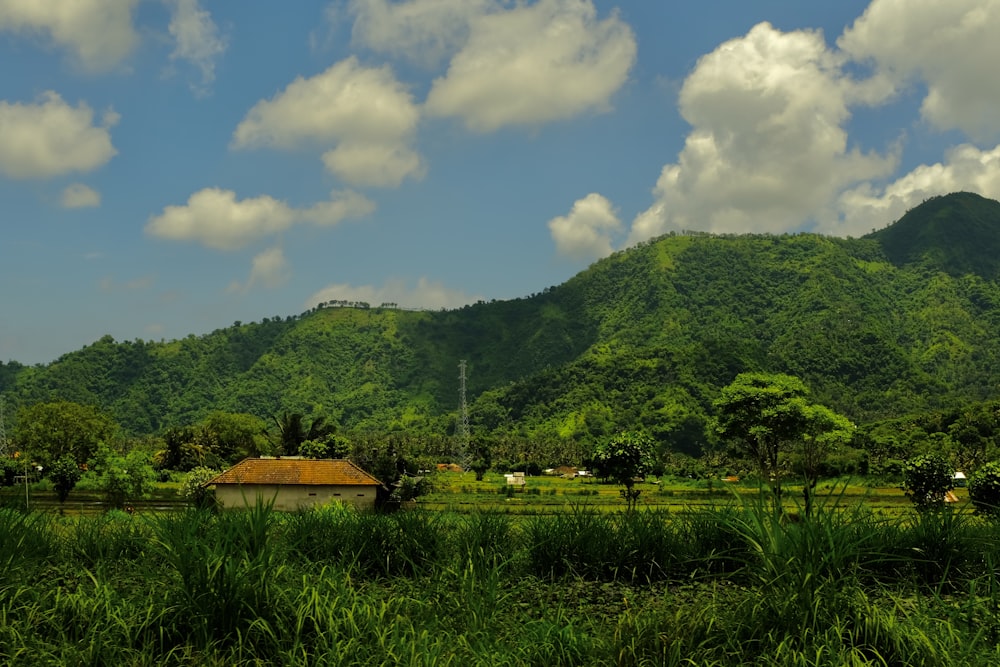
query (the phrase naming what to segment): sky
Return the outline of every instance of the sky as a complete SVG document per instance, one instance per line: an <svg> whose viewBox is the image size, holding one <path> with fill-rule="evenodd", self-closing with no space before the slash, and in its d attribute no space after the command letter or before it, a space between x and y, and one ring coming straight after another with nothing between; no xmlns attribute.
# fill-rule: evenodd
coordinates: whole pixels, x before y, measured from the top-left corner
<svg viewBox="0 0 1000 667"><path fill-rule="evenodd" d="M0 361L45 364L110 334L117 340L172 340L266 317L297 315L323 301L345 300L441 310L476 302L524 297L564 282L602 257L671 231L810 233L857 237L885 226L930 196L962 190L1000 199L1000 0L669 1L661 0L303 0L282 3L199 0L0 0Z"/></svg>

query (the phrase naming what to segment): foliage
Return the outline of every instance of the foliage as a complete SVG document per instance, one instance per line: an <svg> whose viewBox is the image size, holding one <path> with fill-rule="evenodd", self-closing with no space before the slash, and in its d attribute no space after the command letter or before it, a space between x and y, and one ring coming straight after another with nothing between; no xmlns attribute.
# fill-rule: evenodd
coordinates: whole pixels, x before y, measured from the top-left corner
<svg viewBox="0 0 1000 667"><path fill-rule="evenodd" d="M279 417L275 417L274 421L277 427L277 433L274 444L279 451L288 456L295 456L300 454L300 448L303 443L308 442L318 443L325 448L327 438L333 435L336 429L334 425L327 423L325 417L319 416L312 419L307 427L306 418L303 414L295 412L285 412Z"/></svg>
<svg viewBox="0 0 1000 667"><path fill-rule="evenodd" d="M945 494L954 488L953 468L947 458L939 454L925 454L909 460L905 463L903 470L904 480L904 489L916 508L920 510L927 510L941 507L945 501Z"/></svg>
<svg viewBox="0 0 1000 667"><path fill-rule="evenodd" d="M629 509L635 508L640 492L634 488L636 478L643 476L651 470L653 442L646 434L638 432L622 432L598 446L593 453L592 460L598 476L609 479L625 487L621 492Z"/></svg>
<svg viewBox="0 0 1000 667"><path fill-rule="evenodd" d="M200 423L201 439L209 450L224 464L231 464L248 457L253 457L270 454L270 444L266 436L266 421L253 415L242 413L233 413L216 410L212 412Z"/></svg>
<svg viewBox="0 0 1000 667"><path fill-rule="evenodd" d="M470 468L474 473L477 481L482 481L486 472L490 469L491 465L489 458L477 458L471 463Z"/></svg>
<svg viewBox="0 0 1000 667"><path fill-rule="evenodd" d="M166 430L162 437L164 448L156 452L153 457L153 461L158 469L172 470L185 472L204 465L209 454L205 446L201 443L197 429L190 427L173 427Z"/></svg>
<svg viewBox="0 0 1000 667"><path fill-rule="evenodd" d="M140 449L134 449L124 455L117 453L102 443L92 460L92 468L97 478L97 487L104 495L106 504L111 508L124 509L132 502L147 497L153 487L155 475L152 465L152 460L148 453Z"/></svg>
<svg viewBox="0 0 1000 667"><path fill-rule="evenodd" d="M205 467L197 467L188 472L178 492L181 496L195 507L205 509L214 507L214 494L204 484L218 475L221 471Z"/></svg>
<svg viewBox="0 0 1000 667"><path fill-rule="evenodd" d="M1000 515L1000 461L994 461L983 466L970 477L968 483L968 490L970 499L978 512L993 516Z"/></svg>
<svg viewBox="0 0 1000 667"><path fill-rule="evenodd" d="M14 477L23 472L24 464L23 460L9 456L0 456L0 487L13 485Z"/></svg>
<svg viewBox="0 0 1000 667"><path fill-rule="evenodd" d="M96 407L67 401L58 401L24 406L18 412L14 436L16 441L35 461L46 469L55 461L64 456L71 456L77 464L85 463L95 452L101 443L109 444L115 441L119 432L118 426L112 418Z"/></svg>
<svg viewBox="0 0 1000 667"><path fill-rule="evenodd" d="M421 476L403 475L398 481L396 489L393 494L399 501L406 502L415 500L419 497L428 494L432 489L432 482L425 476Z"/></svg>
<svg viewBox="0 0 1000 667"><path fill-rule="evenodd" d="M813 504L813 492L823 471L823 467L833 453L849 442L853 435L854 425L846 418L821 405L807 405L804 409L804 424L800 442L796 448L799 454L799 469L803 477L804 509L806 516L811 515Z"/></svg>
<svg viewBox="0 0 1000 667"><path fill-rule="evenodd" d="M51 479L59 501L61 503L65 502L69 494L76 485L82 474L82 472L79 465L71 455L64 455L54 462L47 471L47 476Z"/></svg>
<svg viewBox="0 0 1000 667"><path fill-rule="evenodd" d="M718 412L714 429L724 439L735 443L740 452L750 457L760 475L768 480L774 494L775 507L779 507L781 500L782 459L792 456L803 478L804 512L810 516L813 505L813 491L817 484L824 465L832 453L852 439L854 426L847 418L822 405L810 403L807 399L808 389L798 378L781 374L743 373L722 390L722 395L714 403Z"/></svg>
<svg viewBox="0 0 1000 667"><path fill-rule="evenodd" d="M779 455L790 448L807 430L808 420L805 385L797 378L782 374L742 373L722 391L721 396L714 403L718 413L715 423L715 431L723 439L735 443L739 451L749 457L755 465L758 473L769 483L774 493L776 503L781 503L781 471L779 467Z"/></svg>

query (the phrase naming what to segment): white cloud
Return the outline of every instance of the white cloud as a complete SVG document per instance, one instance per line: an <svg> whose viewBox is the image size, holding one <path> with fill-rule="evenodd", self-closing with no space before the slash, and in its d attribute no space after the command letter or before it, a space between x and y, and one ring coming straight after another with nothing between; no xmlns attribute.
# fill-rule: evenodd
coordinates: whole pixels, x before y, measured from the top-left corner
<svg viewBox="0 0 1000 667"><path fill-rule="evenodd" d="M65 103L57 93L49 91L42 95L38 103L31 104L0 102L0 172L15 179L44 178L71 172L87 172L108 162L117 152L112 145L109 128L117 122L119 116L111 111L104 115L102 127L93 125L93 112L83 101L75 108Z"/></svg>
<svg viewBox="0 0 1000 667"><path fill-rule="evenodd" d="M226 50L226 42L219 34L218 29L210 14L199 6L198 0L170 0L171 19L168 28L170 35L175 39L175 47L170 56L171 60L184 60L198 68L201 74L201 84L195 87L196 92L203 92L215 79L215 60Z"/></svg>
<svg viewBox="0 0 1000 667"><path fill-rule="evenodd" d="M383 286L355 286L348 284L333 284L323 288L310 296L306 303L306 308L314 307L321 302L341 300L366 302L375 307L383 303L394 303L403 308L417 308L433 310L457 308L480 300L484 297L467 295L461 291L449 288L438 282L431 281L422 276L412 288L406 281L399 279L388 280Z"/></svg>
<svg viewBox="0 0 1000 667"><path fill-rule="evenodd" d="M234 191L215 188L206 188L191 195L185 206L166 206L162 214L152 217L146 225L146 231L156 237L179 241L194 241L211 248L226 250L238 249L256 240L283 232L294 224L303 222L326 226L333 225L347 218L364 216L374 210L374 204L362 195L353 192L333 193L331 200L318 203L308 208L293 208L286 203L266 195L237 201Z"/></svg>
<svg viewBox="0 0 1000 667"><path fill-rule="evenodd" d="M865 184L844 192L838 199L839 217L828 222L818 231L859 236L884 226L902 217L906 211L931 197L958 191L970 191L992 199L1000 199L1000 145L987 151L968 144L964 144L948 151L945 161L929 165L921 165L882 189Z"/></svg>
<svg viewBox="0 0 1000 667"><path fill-rule="evenodd" d="M921 108L923 118L939 129L958 129L977 140L995 139L1000 133L1000 116L996 111L1000 104L1000 77L996 77L996 65L1000 60L1000 0L873 0L863 15L838 39L838 45L855 59L872 61L879 72L900 86L917 77L926 83L927 93Z"/></svg>
<svg viewBox="0 0 1000 667"><path fill-rule="evenodd" d="M725 43L699 60L680 92L680 112L693 127L676 162L664 167L655 188L656 203L634 220L629 241L635 243L675 228L719 232L779 232L795 229L829 209L840 191L863 181L888 175L898 162L895 155L864 154L848 147L844 124L849 117L849 103L870 104L886 97L867 84L858 84L841 71L841 56L827 49L820 32L802 31L783 33L764 22L752 28L746 36Z"/></svg>
<svg viewBox="0 0 1000 667"><path fill-rule="evenodd" d="M434 81L426 102L426 110L431 115L460 117L469 129L486 133L508 125L537 125L574 116L587 111L603 111L609 108L610 98L625 82L636 57L636 42L630 27L614 15L599 21L591 0L540 0L533 5L519 4L511 10L487 14L472 20L469 41L452 59L446 75Z"/></svg>
<svg viewBox="0 0 1000 667"><path fill-rule="evenodd" d="M590 193L585 198L575 201L569 215L557 217L549 221L548 225L558 253L576 259L596 259L612 253L612 235L621 230L622 224L609 200L597 193Z"/></svg>
<svg viewBox="0 0 1000 667"><path fill-rule="evenodd" d="M386 186L399 184L408 176L419 174L422 170L421 160L417 153L405 145L356 142L343 142L335 148L323 154L322 159L328 170L347 181L357 185Z"/></svg>
<svg viewBox="0 0 1000 667"><path fill-rule="evenodd" d="M86 185L79 183L75 183L66 187L63 191L61 197L61 206L69 209L95 207L99 206L101 202L101 198L100 193Z"/></svg>
<svg viewBox="0 0 1000 667"><path fill-rule="evenodd" d="M389 56L417 62L428 67L436 65L459 49L468 37L471 20L499 7L495 0L406 0L398 3L386 0L351 0L347 9L355 18L352 33L352 42Z"/></svg>
<svg viewBox="0 0 1000 667"><path fill-rule="evenodd" d="M227 291L232 292L245 291L258 286L270 289L276 288L287 282L289 275L288 264L281 247L272 247L260 253L253 258L251 271L248 280L244 285L234 281Z"/></svg>
<svg viewBox="0 0 1000 667"><path fill-rule="evenodd" d="M409 92L396 80L389 67L365 68L352 56L309 79L299 77L272 99L259 101L238 125L234 133L232 146L238 149L268 147L286 150L315 147L328 148L323 161L338 177L353 185L396 186L406 177L419 177L423 171L420 158L410 147L420 114Z"/></svg>
<svg viewBox="0 0 1000 667"><path fill-rule="evenodd" d="M88 71L103 71L114 67L128 55L139 39L132 24L132 12L138 0L0 0L0 29L20 33L47 33L55 44L71 51L76 57L72 60Z"/></svg>

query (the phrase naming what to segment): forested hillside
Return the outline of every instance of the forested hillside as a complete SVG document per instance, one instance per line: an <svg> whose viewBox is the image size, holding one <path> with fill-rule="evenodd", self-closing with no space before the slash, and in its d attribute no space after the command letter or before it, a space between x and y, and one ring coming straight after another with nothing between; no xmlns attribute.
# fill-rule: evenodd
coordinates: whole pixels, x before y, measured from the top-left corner
<svg viewBox="0 0 1000 667"><path fill-rule="evenodd" d="M565 283L523 299L479 304L452 311L408 311L389 308L326 307L297 316L266 318L171 342L117 341L107 337L45 365L0 364L0 388L9 407L62 399L102 407L133 434L150 434L197 421L213 411L244 412L267 418L287 410L324 417L345 429L446 435L453 432L459 398L459 360L467 360L469 416L474 432L590 443L620 429L641 428L672 448L695 452L705 440L704 425L718 391L742 371L756 370L797 375L812 389L813 398L863 424L998 398L1000 371L1000 203L961 193L929 200L892 226L861 239L838 239L809 234L777 236L668 235L603 259Z"/></svg>

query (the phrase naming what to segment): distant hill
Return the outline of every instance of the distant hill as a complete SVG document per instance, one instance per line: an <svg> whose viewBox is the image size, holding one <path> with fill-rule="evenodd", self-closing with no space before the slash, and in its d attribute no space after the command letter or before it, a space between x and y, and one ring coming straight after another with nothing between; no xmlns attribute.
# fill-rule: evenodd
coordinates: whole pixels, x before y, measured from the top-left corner
<svg viewBox="0 0 1000 667"><path fill-rule="evenodd" d="M972 193L960 192L932 198L910 211L895 223L866 237L878 242L891 262L898 266L919 264L957 276L974 274L989 280L1000 278L1000 203Z"/></svg>
<svg viewBox="0 0 1000 667"><path fill-rule="evenodd" d="M454 431L459 397L459 361L467 361L467 398L474 437L493 435L591 443L623 428L642 428L676 449L695 452L706 441L705 426L718 391L742 371L761 370L799 375L811 388L815 398L861 423L1000 398L1000 286L997 281L1000 204L965 192L926 201L890 227L858 240L806 234L775 236L668 235L604 258L565 283L521 299L478 304L451 311L406 311L389 308L329 307L286 318L268 318L170 342L114 341L109 336L44 366L0 365L0 385L9 406L56 399L99 404L134 434L155 433L168 426L194 423L213 410L253 413L267 418L286 410L326 416L346 429L447 435Z"/></svg>

